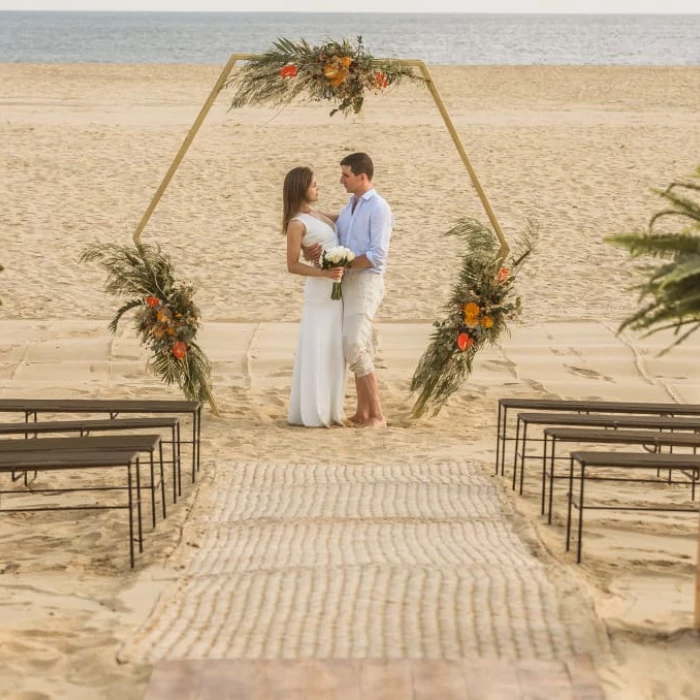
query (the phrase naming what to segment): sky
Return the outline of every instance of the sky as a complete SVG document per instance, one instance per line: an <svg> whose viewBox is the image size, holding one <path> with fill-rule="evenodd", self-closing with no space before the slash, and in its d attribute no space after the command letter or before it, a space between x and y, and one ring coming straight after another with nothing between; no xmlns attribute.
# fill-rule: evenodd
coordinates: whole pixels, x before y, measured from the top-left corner
<svg viewBox="0 0 700 700"><path fill-rule="evenodd" d="M267 11L326 12L330 11L349 12L440 12L540 13L680 13L695 14L700 13L700 0L490 0L486 3L482 0L355 0L343 3L332 3L328 0L226 0L0 0L0 10L28 10L159 11L219 11L224 12Z"/></svg>

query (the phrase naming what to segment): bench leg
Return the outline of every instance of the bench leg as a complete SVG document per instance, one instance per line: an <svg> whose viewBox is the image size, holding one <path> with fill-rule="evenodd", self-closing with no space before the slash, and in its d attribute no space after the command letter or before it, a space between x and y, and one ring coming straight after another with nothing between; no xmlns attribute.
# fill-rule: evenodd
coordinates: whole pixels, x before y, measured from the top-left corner
<svg viewBox="0 0 700 700"><path fill-rule="evenodd" d="M162 516L164 520L167 516L166 511L166 494L165 489L164 466L163 444L160 440L159 445L160 475L161 483Z"/></svg>
<svg viewBox="0 0 700 700"><path fill-rule="evenodd" d="M497 424L496 447L495 470L494 474L498 475L499 470L500 456L501 434L502 407L500 401L498 403Z"/></svg>
<svg viewBox="0 0 700 700"><path fill-rule="evenodd" d="M555 462L556 440L553 436L552 441L552 446L550 464L549 487L548 512L548 524L552 524L553 500L554 477L555 467Z"/></svg>
<svg viewBox="0 0 700 700"><path fill-rule="evenodd" d="M518 450L520 430L520 420L518 417L516 424L516 432L514 448L513 466L512 489L515 490L516 486L517 463L518 455Z"/></svg>
<svg viewBox="0 0 700 700"><path fill-rule="evenodd" d="M545 511L546 482L546 464L547 458L548 436L544 433L543 438L542 472L541 495L541 515L544 515Z"/></svg>
<svg viewBox="0 0 700 700"><path fill-rule="evenodd" d="M156 512L155 489L155 468L154 453L153 448L150 453L150 482L151 500L152 522L152 527L155 528L156 526Z"/></svg>
<svg viewBox="0 0 700 700"><path fill-rule="evenodd" d="M568 497L567 519L566 538L566 551L570 550L571 529L572 519L573 484L574 461L572 456L570 458L569 488Z"/></svg>
<svg viewBox="0 0 700 700"><path fill-rule="evenodd" d="M508 410L507 407L503 407L502 439L501 452L501 456L500 473L503 477L505 470L505 453L507 438L507 414Z"/></svg>
<svg viewBox="0 0 700 700"><path fill-rule="evenodd" d="M138 527L138 533L139 553L143 552L143 543L142 520L141 494L140 477L140 459L137 455L136 462L136 483L137 505Z"/></svg>
<svg viewBox="0 0 700 700"><path fill-rule="evenodd" d="M524 486L524 482L525 462L527 443L527 423L523 427L522 453L521 456L520 479L519 493L522 497Z"/></svg>
<svg viewBox="0 0 700 700"><path fill-rule="evenodd" d="M177 432L177 465L178 463L177 472L177 494L181 496L182 494L182 444L181 429L178 423ZM175 502L178 500L175 498Z"/></svg>
<svg viewBox="0 0 700 700"><path fill-rule="evenodd" d="M580 488L579 516L578 531L577 556L577 563L581 563L582 541L583 522L584 502L584 494L585 472L585 464L581 463Z"/></svg>
<svg viewBox="0 0 700 700"><path fill-rule="evenodd" d="M129 537L130 565L133 569L135 564L134 557L134 536L133 513L133 503L132 480L132 464L130 461L127 468L128 472L127 480L128 484L128 504L129 526Z"/></svg>

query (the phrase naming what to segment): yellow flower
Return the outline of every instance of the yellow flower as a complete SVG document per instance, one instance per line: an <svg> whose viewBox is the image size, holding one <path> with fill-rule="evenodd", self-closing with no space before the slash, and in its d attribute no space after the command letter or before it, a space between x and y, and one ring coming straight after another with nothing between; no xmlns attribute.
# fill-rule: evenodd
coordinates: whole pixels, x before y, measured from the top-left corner
<svg viewBox="0 0 700 700"><path fill-rule="evenodd" d="M489 328L493 327L494 323L493 318L489 317L491 316L486 316L481 319L481 323L482 327L489 329Z"/></svg>

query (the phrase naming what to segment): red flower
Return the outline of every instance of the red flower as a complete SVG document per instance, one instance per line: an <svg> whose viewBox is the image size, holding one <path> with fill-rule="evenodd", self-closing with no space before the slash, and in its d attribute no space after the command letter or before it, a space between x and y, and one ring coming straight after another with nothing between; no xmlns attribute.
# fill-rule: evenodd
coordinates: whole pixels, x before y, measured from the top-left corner
<svg viewBox="0 0 700 700"><path fill-rule="evenodd" d="M182 359L186 356L188 349L186 343L182 341L178 341L172 345L171 350L172 354L178 359Z"/></svg>
<svg viewBox="0 0 700 700"><path fill-rule="evenodd" d="M501 267L499 271L498 272L497 279L498 283L502 283L501 284L507 280L510 274L510 270L509 269L505 267Z"/></svg>
<svg viewBox="0 0 700 700"><path fill-rule="evenodd" d="M290 64L282 67L280 71L281 78L292 78L296 76L298 71L295 65Z"/></svg>
<svg viewBox="0 0 700 700"><path fill-rule="evenodd" d="M160 301L157 297L151 296L147 296L145 299L147 305L150 307L154 308L160 305Z"/></svg>
<svg viewBox="0 0 700 700"><path fill-rule="evenodd" d="M388 88L389 82L386 76L382 71L376 71L374 78L377 86L381 89Z"/></svg>
<svg viewBox="0 0 700 700"><path fill-rule="evenodd" d="M463 352L469 348L474 344L474 340L467 332L462 332L457 336L457 340L456 340L458 348Z"/></svg>

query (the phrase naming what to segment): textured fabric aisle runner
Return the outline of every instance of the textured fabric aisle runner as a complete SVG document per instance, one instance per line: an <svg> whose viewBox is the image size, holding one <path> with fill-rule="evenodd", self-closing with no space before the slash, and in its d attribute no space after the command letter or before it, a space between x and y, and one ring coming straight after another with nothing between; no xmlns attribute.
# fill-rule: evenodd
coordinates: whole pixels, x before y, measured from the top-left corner
<svg viewBox="0 0 700 700"><path fill-rule="evenodd" d="M591 605L564 569L538 561L514 530L512 515L495 485L476 464L459 463L347 466L218 462L211 483L202 486L182 541L196 543L180 578L167 588L146 623L126 642L119 655L121 661L153 662L167 658L462 658L474 656L547 660L603 651L608 644Z"/></svg>

